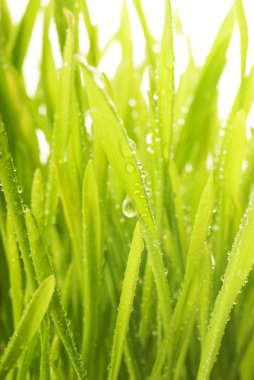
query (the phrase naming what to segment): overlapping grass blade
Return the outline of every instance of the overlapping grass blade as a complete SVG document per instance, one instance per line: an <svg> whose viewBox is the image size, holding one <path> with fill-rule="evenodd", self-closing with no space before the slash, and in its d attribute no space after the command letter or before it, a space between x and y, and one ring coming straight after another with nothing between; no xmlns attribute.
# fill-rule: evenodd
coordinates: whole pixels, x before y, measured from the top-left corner
<svg viewBox="0 0 254 380"><path fill-rule="evenodd" d="M220 291L216 299L210 323L206 337L204 347L202 353L197 380L203 380L208 379L219 349L224 330L233 305L241 289L245 284L254 261L252 248L253 240L254 217L253 206L253 196L252 196L247 210L244 216L230 254L230 259L223 279L223 283Z"/></svg>
<svg viewBox="0 0 254 380"><path fill-rule="evenodd" d="M144 226L144 234L149 254L149 258L152 268L160 302L161 311L165 326L169 320L170 310L171 310L169 289L166 281L162 259L160 253L160 249L156 229L145 189L145 187L139 166L135 156L135 153L127 136L120 119L119 119L110 99L106 97L105 93L97 86L91 73L87 67L83 66L86 89L90 107L92 110L92 117L103 147L109 161L112 165L120 178L123 188L130 197L138 213L140 219Z"/></svg>
<svg viewBox="0 0 254 380"><path fill-rule="evenodd" d="M33 295L33 296L23 315L18 324L10 341L8 344L0 361L0 376L4 377L15 364L20 355L29 344L31 340L37 331L45 314L47 310L53 294L55 287L55 279L53 275L45 279L40 286Z"/></svg>
<svg viewBox="0 0 254 380"><path fill-rule="evenodd" d="M176 355L179 354L178 350L180 349L179 342L180 337L185 335L184 334L186 327L185 321L189 319L197 302L198 292L200 285L200 279L197 273L197 269L204 251L204 244L206 241L208 231L208 227L210 222L214 197L214 193L213 174L208 179L208 180L201 197L198 209L196 214L186 261L186 270L182 290L170 321L165 333L165 337L163 341L151 374L151 379L155 380L160 377L163 365L167 357L169 357L174 366L174 359L172 362L172 354ZM172 368L168 366L168 372Z"/></svg>
<svg viewBox="0 0 254 380"><path fill-rule="evenodd" d="M56 291L53 296L52 302L50 308L50 314L65 348L75 369L78 379L82 380L86 378L86 376L80 356L77 351L76 345L75 345L69 324L65 315L61 301L59 291ZM33 216L29 210L26 210L26 223L28 235L32 258L38 282L41 283L45 278L53 273L52 265L44 244L37 224Z"/></svg>

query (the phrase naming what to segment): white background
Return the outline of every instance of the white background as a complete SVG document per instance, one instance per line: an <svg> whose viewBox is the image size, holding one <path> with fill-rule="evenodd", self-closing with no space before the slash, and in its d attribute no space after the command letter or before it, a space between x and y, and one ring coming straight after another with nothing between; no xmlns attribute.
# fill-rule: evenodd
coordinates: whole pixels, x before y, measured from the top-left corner
<svg viewBox="0 0 254 380"><path fill-rule="evenodd" d="M231 0L173 0L173 10L178 10L185 33L190 39L195 60L199 66L203 63L215 36L232 2ZM240 54L239 35L236 31L228 52L228 64L219 84L220 91L219 104L219 113L222 118L226 118L229 111L240 81ZM119 24L122 0L88 0L92 22L99 26L100 43L102 47L116 30ZM38 80L42 23L42 17L38 17L27 57L24 66L24 72L29 94L33 95ZM152 33L158 41L160 40L164 16L164 0L143 0L143 6ZM132 26L132 30L134 45L134 56L136 64L143 60L144 48L144 38L131 0L126 0L129 9ZM244 4L248 21L250 45L247 63L247 73L254 61L254 0L244 0ZM176 66L176 83L180 74L186 65L186 47L182 40L176 39L175 44ZM120 54L117 47L113 47L108 56L102 63L101 68L110 76L120 58ZM27 4L27 0L8 0L12 17L16 23L22 15ZM83 50L87 52L88 42L84 34ZM56 47L55 54L58 65L62 64ZM251 124L254 117L250 116L247 123ZM48 0L42 0L42 5L46 5ZM55 35L52 31L52 40Z"/></svg>

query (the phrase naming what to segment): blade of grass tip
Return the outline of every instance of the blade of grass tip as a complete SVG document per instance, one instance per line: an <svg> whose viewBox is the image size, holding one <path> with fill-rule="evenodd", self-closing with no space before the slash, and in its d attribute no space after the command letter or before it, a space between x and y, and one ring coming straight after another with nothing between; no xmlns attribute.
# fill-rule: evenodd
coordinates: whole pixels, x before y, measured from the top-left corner
<svg viewBox="0 0 254 380"><path fill-rule="evenodd" d="M90 377L94 361L95 347L96 349L99 318L99 302L102 273L102 260L101 231L100 203L97 185L92 161L89 159L84 176L82 195L83 201L82 209L83 217L83 244L84 266L84 323L82 352L85 362L85 367L88 368L88 377Z"/></svg>
<svg viewBox="0 0 254 380"><path fill-rule="evenodd" d="M245 111L245 115L248 115L251 107L253 103L254 85L254 66L252 66L249 75L244 78L241 83L236 97L232 108L229 120L232 120L238 111L244 110Z"/></svg>
<svg viewBox="0 0 254 380"><path fill-rule="evenodd" d="M162 141L163 153L164 157L167 163L170 157L173 120L174 98L174 60L173 43L172 16L170 0L165 0L165 19L160 52L158 58L158 65L157 69L158 73L158 77L156 85L157 89L155 96L155 100L157 103L157 109L159 129Z"/></svg>
<svg viewBox="0 0 254 380"><path fill-rule="evenodd" d="M161 254L160 244L157 235L157 231L151 210L140 167L143 166L136 159L135 152L127 135L122 122L118 115L112 102L95 82L98 77L93 78L90 70L84 65L82 65L85 79L85 83L89 104L92 110L92 117L103 147L109 161L121 180L124 189L131 199L137 211L143 226L144 235L149 253L149 260L152 267L163 319L164 326L166 326L170 317L171 308L170 299L171 299L168 284L165 275L165 271Z"/></svg>
<svg viewBox="0 0 254 380"><path fill-rule="evenodd" d="M52 275L47 278L44 281L40 286L35 292L31 300L20 321L15 330L13 335L6 348L0 361L0 376L3 378L9 371L14 365L21 354L28 345L35 334L36 333L47 310L53 294L55 287L55 279L53 275Z"/></svg>
<svg viewBox="0 0 254 380"><path fill-rule="evenodd" d="M136 287L138 278L139 268L141 260L141 254L144 248L142 234L142 230L141 226L138 222L135 230L126 268L122 289L118 311L115 331L114 335L111 355L111 359L109 377L110 380L117 380L120 366L125 342L129 324L130 317L132 310Z"/></svg>
<svg viewBox="0 0 254 380"><path fill-rule="evenodd" d="M22 272L20 260L15 235L8 211L7 215L6 238L7 236L6 246L7 250L6 253L6 257L8 265L10 280L10 293L12 305L14 327L16 327L19 320L21 316L23 308L23 289Z"/></svg>
<svg viewBox="0 0 254 380"><path fill-rule="evenodd" d="M248 28L247 23L246 16L242 0L235 0L234 5L235 5L236 15L237 20L239 28L241 45L241 79L243 80L245 75L246 67L246 63L248 48L249 39L248 32Z"/></svg>
<svg viewBox="0 0 254 380"><path fill-rule="evenodd" d="M83 367L82 356L78 352L73 339L73 335L70 328L70 323L66 318L64 310L61 302L60 293L57 289L53 296L49 311L55 326L58 332L64 346L76 372L78 379L82 380L86 378L86 374ZM46 249L36 222L30 210L27 208L25 215L26 223L32 258L38 282L41 283L45 278L53 273L51 262Z"/></svg>
<svg viewBox="0 0 254 380"><path fill-rule="evenodd" d="M204 380L209 379L211 371L217 355L228 318L235 301L242 287L246 284L248 276L252 268L254 261L253 231L254 225L254 194L252 194L249 205L243 218L230 254L230 258L225 272L223 284L219 293L216 299L204 345L203 349L197 377L197 380Z"/></svg>
<svg viewBox="0 0 254 380"><path fill-rule="evenodd" d="M29 258L30 252L26 228L22 206L22 201L16 173L10 151L4 126L0 117L0 177L11 221L13 223L15 234L17 238L28 281L28 285L32 289L36 289L35 275L30 257Z"/></svg>
<svg viewBox="0 0 254 380"><path fill-rule="evenodd" d="M214 187L213 174L211 174L208 179L202 194L196 214L195 218L186 261L186 268L184 280L181 293L169 324L165 333L165 336L157 356L151 375L150 379L153 380L160 378L163 365L167 357L171 358L174 350L178 349L176 338L174 335L183 335L186 327L185 321L190 317L198 295L198 286L191 286L193 281L197 281L195 277L200 259L203 253L203 247L207 237L209 223L211 218L214 195Z"/></svg>
<svg viewBox="0 0 254 380"><path fill-rule="evenodd" d="M208 134L201 133L207 120L207 109L214 101L217 95L217 85L227 62L226 57L227 50L234 30L234 16L232 7L231 7L215 39L212 47L200 74L200 78L197 84L194 97L189 109L184 126L182 129L178 147L176 154L176 161L181 173L190 155L194 148L200 141L200 137L207 138ZM203 150L203 143L200 148ZM195 129L193 129L193 125L195 125Z"/></svg>
<svg viewBox="0 0 254 380"><path fill-rule="evenodd" d="M16 39L13 48L12 55L12 59L15 66L19 69L21 69L28 47L32 32L34 25L40 6L40 0L30 0L30 1L27 7L24 15L21 20L17 30Z"/></svg>

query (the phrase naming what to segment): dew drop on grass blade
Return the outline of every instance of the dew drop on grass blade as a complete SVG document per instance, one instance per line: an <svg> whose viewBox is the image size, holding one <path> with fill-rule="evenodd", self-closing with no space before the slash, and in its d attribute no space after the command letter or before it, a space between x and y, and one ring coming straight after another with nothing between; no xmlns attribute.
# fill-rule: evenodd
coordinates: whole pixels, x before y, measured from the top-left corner
<svg viewBox="0 0 254 380"><path fill-rule="evenodd" d="M4 126L0 118L0 177L4 192L6 201L8 208L11 221L13 223L15 234L17 238L25 269L29 288L36 289L35 282L34 270L29 256L30 252L25 223L24 216L22 209L22 200L18 188L19 184L11 155Z"/></svg>
<svg viewBox="0 0 254 380"><path fill-rule="evenodd" d="M137 224L134 233L131 247L126 268L125 273L117 316L116 324L113 341L113 345L111 354L111 358L109 380L117 380L123 352L123 350L128 330L129 322L133 306L133 302L135 294L136 285L138 280L139 268L141 260L141 254L144 248L142 234L142 228L139 222Z"/></svg>
<svg viewBox="0 0 254 380"><path fill-rule="evenodd" d="M143 225L144 235L149 254L149 259L152 267L163 319L164 327L168 323L171 309L169 288L165 276L164 266L161 255L160 245L158 240L156 228L152 214L140 169L128 137L119 118L112 102L103 91L96 83L91 72L86 66L82 65L85 79L86 90L90 107L93 110L92 115L95 126L97 130L97 135L100 140L108 159L118 175L124 189L131 199L137 211L139 217Z"/></svg>
<svg viewBox="0 0 254 380"><path fill-rule="evenodd" d="M51 275L43 281L39 288L35 292L32 298L20 320L15 330L13 335L6 348L0 360L0 377L3 378L15 364L18 358L28 345L35 334L39 328L42 320L47 310L53 294L55 286L55 279L53 275Z"/></svg>

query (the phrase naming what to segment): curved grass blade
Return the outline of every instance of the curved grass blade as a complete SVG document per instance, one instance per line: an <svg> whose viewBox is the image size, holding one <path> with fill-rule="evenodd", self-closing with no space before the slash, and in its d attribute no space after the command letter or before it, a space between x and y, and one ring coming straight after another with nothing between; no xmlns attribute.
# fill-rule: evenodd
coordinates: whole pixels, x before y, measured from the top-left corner
<svg viewBox="0 0 254 380"><path fill-rule="evenodd" d="M254 257L253 252L254 248L253 241L254 217L254 198L253 193L248 208L244 216L230 254L230 258L224 277L224 281L215 303L210 323L202 352L201 360L198 373L197 380L205 380L209 379L212 368L216 358L227 321L236 298L241 289L245 284L254 262Z"/></svg>
<svg viewBox="0 0 254 380"><path fill-rule="evenodd" d="M12 337L5 350L0 362L0 376L3 378L15 364L17 360L21 354L28 345L35 334L36 333L47 310L53 294L55 287L55 277L51 275L43 281L43 282L40 286L35 292L17 327L16 328Z"/></svg>
<svg viewBox="0 0 254 380"><path fill-rule="evenodd" d="M157 289L160 306L163 318L164 326L168 323L171 309L169 288L165 277L165 273L155 223L152 214L140 169L141 164L138 164L135 154L127 135L111 101L96 83L91 73L86 66L82 65L85 79L86 88L89 104L92 110L92 116L98 136L109 161L117 173L124 189L131 199L138 213L140 219L144 227L144 234L149 254L149 260L151 264Z"/></svg>
<svg viewBox="0 0 254 380"><path fill-rule="evenodd" d="M125 342L129 324L130 317L133 305L134 296L138 278L139 268L141 260L141 254L144 248L142 236L142 230L141 225L137 223L134 233L133 239L127 264L123 283L119 306L118 310L117 319L112 348L109 378L111 380L117 380L120 366Z"/></svg>
<svg viewBox="0 0 254 380"><path fill-rule="evenodd" d="M215 101L217 94L217 85L226 64L226 54L232 35L234 28L234 19L233 8L231 8L222 25L219 31L200 74L200 78L195 90L195 94L185 121L185 124L182 130L176 154L176 160L181 173L188 159L190 158L192 151L195 151L196 144L200 143L200 149L204 150L204 147L207 143L206 139L210 136L210 133L202 133L202 130L206 127L207 121L207 109ZM206 140L201 144L201 137Z"/></svg>

